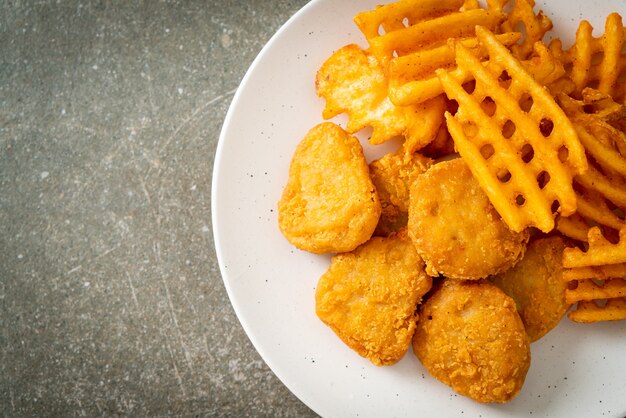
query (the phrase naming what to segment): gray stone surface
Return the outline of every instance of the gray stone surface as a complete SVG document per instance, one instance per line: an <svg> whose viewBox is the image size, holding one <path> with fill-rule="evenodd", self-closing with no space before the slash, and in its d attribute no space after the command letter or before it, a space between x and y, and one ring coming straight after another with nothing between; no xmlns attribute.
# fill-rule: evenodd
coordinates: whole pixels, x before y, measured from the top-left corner
<svg viewBox="0 0 626 418"><path fill-rule="evenodd" d="M95 1L0 1L0 416L189 415L246 416L314 416L276 378L254 350L236 318L222 283L214 250L210 212L210 183L215 149L225 113L244 72L267 40L306 1Z"/></svg>

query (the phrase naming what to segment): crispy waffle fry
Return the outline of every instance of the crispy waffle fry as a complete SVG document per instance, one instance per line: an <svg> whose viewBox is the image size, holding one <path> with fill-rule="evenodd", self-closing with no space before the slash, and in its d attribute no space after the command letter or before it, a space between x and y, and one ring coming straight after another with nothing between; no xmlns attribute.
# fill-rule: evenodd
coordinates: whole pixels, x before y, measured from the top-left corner
<svg viewBox="0 0 626 418"><path fill-rule="evenodd" d="M564 251L563 258L563 266L566 268L571 268L601 266L616 264L626 263L626 229L620 230L620 241L615 244L608 241L602 234L598 227L592 227L589 231L588 236L589 248L587 252L583 252L580 248L571 248Z"/></svg>
<svg viewBox="0 0 626 418"><path fill-rule="evenodd" d="M396 2L378 7L373 10L367 11L358 14L353 18L356 24L368 41L369 40L379 36L381 27L385 33L403 29L408 25L412 25L423 20L430 19L454 12L459 10L463 4L463 0L401 0Z"/></svg>
<svg viewBox="0 0 626 418"><path fill-rule="evenodd" d="M622 104L615 102L611 96L603 93L595 89L589 88L585 88L582 92L582 99L584 104L585 112L593 114L617 129L623 133L626 132L626 106ZM626 152L622 151L622 154L626 156Z"/></svg>
<svg viewBox="0 0 626 418"><path fill-rule="evenodd" d="M562 234L567 237L583 242L587 242L587 236L590 226L582 216L575 212L573 215L566 217L557 216L556 225L556 229Z"/></svg>
<svg viewBox="0 0 626 418"><path fill-rule="evenodd" d="M469 94L455 76L443 70L437 72L447 95L459 103L457 115L446 114L447 125L456 147L496 209L512 230L520 231L532 225L547 233L554 228L554 213L559 211L564 217L576 211L576 198L572 185L573 176L587 171L587 162L583 148L571 123L549 93L534 79L496 38L486 28L476 27L476 34L489 53L489 59L485 65L464 46L456 43L456 58L459 71L469 74L476 80L473 92Z"/></svg>
<svg viewBox="0 0 626 418"><path fill-rule="evenodd" d="M349 120L346 130L352 134L370 125L373 129L370 143L376 145L400 135L404 136L412 150L421 148L432 141L443 121L444 97L439 97L418 105L398 107L393 104L387 95L387 82L383 68L379 61L356 45L352 44L339 49L324 63L317 73L316 84L317 94L327 101L322 117L329 119L343 112L348 114Z"/></svg>
<svg viewBox="0 0 626 418"><path fill-rule="evenodd" d="M618 231L626 225L623 218L616 213L615 206L623 208L626 201L626 191L623 179L626 174L626 159L621 154L617 146L623 134L601 118L609 119L620 110L614 106L623 107L613 102L599 103L600 96L587 88L583 93L587 98L595 97L595 105L591 108L581 102L562 94L558 96L558 101L575 126L579 138L591 159L588 171L575 177L575 189L577 197L577 211L578 215L598 225ZM556 227L564 234L577 240L586 241L589 225L585 228L583 224L578 223L579 228L575 229L569 228L573 225L562 219Z"/></svg>
<svg viewBox="0 0 626 418"><path fill-rule="evenodd" d="M626 306L625 302L626 292L626 227L620 231L619 243L612 243L604 238L599 227L592 227L588 234L589 249L585 252L578 248L567 248L563 254L564 280L570 283L570 288L565 291L565 298L568 303L577 303L577 309L569 313L570 319L579 322L592 322L622 319L626 319Z"/></svg>
<svg viewBox="0 0 626 418"><path fill-rule="evenodd" d="M592 25L586 20L582 20L577 31L575 44L563 54L563 60L571 67L570 76L576 87L576 93L580 94L585 87L595 87L600 91L610 95L620 102L626 101L626 54L623 50L626 43L626 29L623 25L621 16L617 13L612 13L606 18L604 34L597 38L592 35L593 29ZM559 47L556 43L554 48Z"/></svg>
<svg viewBox="0 0 626 418"><path fill-rule="evenodd" d="M443 89L439 80L436 75L436 70L444 68L453 71L455 67L455 58L453 45L446 44L427 49L396 58L390 61L388 70L389 78L389 95L392 102L398 105L408 105L422 102L443 93ZM474 36L458 41L468 48L474 50L483 58L487 55L479 46L478 41ZM512 32L496 35L499 41L508 46L513 44L521 38L519 33Z"/></svg>
<svg viewBox="0 0 626 418"><path fill-rule="evenodd" d="M603 321L618 320L626 319L626 301L622 298L608 299L604 306L599 305L592 301L582 301L578 302L576 310L572 311L568 314L568 317L575 322L590 323Z"/></svg>
<svg viewBox="0 0 626 418"><path fill-rule="evenodd" d="M395 56L402 56L423 49L443 44L450 38L464 38L474 36L474 29L476 25L484 26L492 30L496 29L504 19L504 13L481 9L472 9L467 11L451 13L437 18L422 21L403 29L390 32L380 36L369 39L371 53L379 58L391 59Z"/></svg>
<svg viewBox="0 0 626 418"><path fill-rule="evenodd" d="M505 31L524 31L525 35L521 43L511 46L511 50L514 56L521 60L526 59L532 52L534 43L542 40L546 32L552 29L552 21L540 10L536 15L534 11L535 0L515 0L513 10L508 14L507 18L503 23L501 28Z"/></svg>
<svg viewBox="0 0 626 418"><path fill-rule="evenodd" d="M457 68L454 59L454 49L451 44L446 45L396 58L391 61L388 66L389 86L389 97L394 104L401 105L407 105L418 103L441 94L443 90L440 80L436 75L436 70L445 69L450 71L453 77L464 83L471 80L471 75ZM573 82L565 77L566 72L559 58L543 43L538 42L533 45L533 54L521 63L537 82L548 86L551 92L563 91L568 92L574 89L567 84ZM464 46L473 51L482 61L488 53L480 47L476 38L468 38L458 41ZM521 38L518 32L508 32L495 36L504 45L509 47ZM438 63L435 65L428 65L433 61Z"/></svg>

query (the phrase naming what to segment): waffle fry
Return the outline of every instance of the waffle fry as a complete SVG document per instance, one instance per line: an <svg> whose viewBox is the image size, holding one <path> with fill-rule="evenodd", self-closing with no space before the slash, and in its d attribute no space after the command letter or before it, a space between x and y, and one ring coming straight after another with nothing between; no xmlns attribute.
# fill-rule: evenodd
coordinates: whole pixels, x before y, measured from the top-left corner
<svg viewBox="0 0 626 418"><path fill-rule="evenodd" d="M374 128L369 143L376 145L402 134L413 150L422 148L432 140L443 122L444 97L438 97L419 105L398 107L393 104L387 95L387 84L383 67L378 60L356 45L352 44L339 49L324 63L317 73L316 84L317 94L327 101L322 115L326 120L346 111L349 117L346 131L354 133L368 126Z"/></svg>
<svg viewBox="0 0 626 418"><path fill-rule="evenodd" d="M609 242L602 234L598 227L592 227L589 231L588 235L589 249L585 252L578 248L572 248L565 251L563 255L563 266L566 268L571 268L601 266L616 264L626 263L626 229L620 230L620 241L616 244Z"/></svg>
<svg viewBox="0 0 626 418"><path fill-rule="evenodd" d="M592 301L582 301L578 302L576 310L570 312L568 316L572 321L583 323L590 323L603 321L620 320L626 319L626 301L622 298L608 299L604 306L599 305Z"/></svg>
<svg viewBox="0 0 626 418"><path fill-rule="evenodd" d="M599 227L592 227L588 233L589 249L585 252L578 248L567 248L563 254L564 280L570 283L570 288L565 291L565 298L568 303L577 303L577 308L569 314L570 319L579 322L594 322L608 320L626 319L626 248L626 227L620 231L619 242L613 244L604 238Z"/></svg>
<svg viewBox="0 0 626 418"><path fill-rule="evenodd" d="M556 229L565 236L581 242L587 242L587 236L590 226L584 218L579 213L575 213L567 217L557 217L556 224Z"/></svg>
<svg viewBox="0 0 626 418"><path fill-rule="evenodd" d="M612 147L619 152L622 156L626 156L626 106L615 102L611 96L602 93L595 89L585 88L582 93L583 106L578 108L578 113L590 113L613 128L603 133L601 132L597 133L604 141L605 144Z"/></svg>
<svg viewBox="0 0 626 418"><path fill-rule="evenodd" d="M457 78L442 69L437 72L447 96L459 102L459 109L455 116L446 113L447 125L459 153L469 166L496 209L513 231L520 231L532 225L547 233L554 228L554 213L560 212L564 217L576 211L576 198L572 185L573 176L587 171L587 162L584 150L570 121L545 89L535 81L532 77L498 40L486 28L476 27L476 34L489 53L489 59L485 65L466 48L456 43L456 57L458 68L476 80L473 92L468 93ZM531 109L524 111L525 100L532 100ZM483 107L485 102L496 104L489 109ZM511 79L505 81L503 74Z"/></svg>
<svg viewBox="0 0 626 418"><path fill-rule="evenodd" d="M574 125L580 140L589 156L592 157L588 171L574 178L577 200L577 213L582 217L600 226L618 231L624 227L626 223L615 211L615 206L625 209L626 199L626 184L623 179L626 175L626 158L620 153L617 143L621 142L624 134L606 122L602 118L610 119L612 115L619 112L614 106L623 107L612 102L599 103L600 97L596 92L586 89L583 94L588 98L588 103L594 97L595 108L590 108L582 102L562 94L558 96L558 101ZM578 230L572 230L566 221L558 223L557 228L565 235L578 240L586 241L589 226L583 231L584 226L580 224Z"/></svg>
<svg viewBox="0 0 626 418"><path fill-rule="evenodd" d="M443 44L449 39L473 37L475 25L485 26L491 30L495 30L505 18L503 13L482 9L473 9L465 11L452 13L432 19L422 21L403 29L390 32L380 36L369 39L370 51L373 55L381 59L392 59L394 55L399 57L416 51Z"/></svg>
<svg viewBox="0 0 626 418"><path fill-rule="evenodd" d="M457 11L463 6L463 0L401 0L396 2L378 7L373 10L363 12L358 14L354 17L354 21L365 37L368 41L380 35L380 28L386 33L403 29L408 25L409 26L421 21L434 18Z"/></svg>
<svg viewBox="0 0 626 418"><path fill-rule="evenodd" d="M452 76L463 82L470 81L471 76L465 72L456 68L454 58L454 49L452 45L447 44L435 48L393 59L388 65L389 85L389 96L392 102L397 105L408 105L422 102L443 93L443 88L439 79L436 75L436 70L445 69L451 72ZM533 45L533 54L521 63L524 68L540 84L547 85L550 91L571 91L567 84L572 82L564 77L566 73L562 63L545 44L538 42ZM481 60L485 58L487 54L484 48L480 48L477 38L469 38L458 41L464 46L473 51ZM520 39L520 34L516 32L506 32L495 36L504 46L511 47ZM437 62L431 66L429 62Z"/></svg>
<svg viewBox="0 0 626 418"><path fill-rule="evenodd" d="M503 22L502 27L503 31L511 32L515 31L519 32L523 30L525 35L521 43L517 44L511 46L511 51L514 56L521 60L526 59L532 53L534 44L542 40L545 34L553 28L552 21L540 10L536 15L534 11L535 0L515 0L512 11L508 14L507 19Z"/></svg>
<svg viewBox="0 0 626 418"><path fill-rule="evenodd" d="M575 93L579 95L585 87L595 87L600 91L610 95L616 100L623 103L626 98L626 54L623 50L626 43L626 29L623 25L621 16L617 13L613 13L606 17L604 34L597 38L592 35L593 29L592 25L586 20L582 20L577 31L575 44L562 55L562 59L571 68L569 76L575 85ZM553 45L553 49L557 49L561 45L557 43Z"/></svg>
<svg viewBox="0 0 626 418"><path fill-rule="evenodd" d="M455 67L455 60L454 49L449 43L392 59L388 65L389 83L389 95L392 102L398 105L408 105L422 102L443 93L443 88L435 72L442 68L453 71ZM480 50L478 40L474 37L459 40L466 47L473 50L483 58L486 56L485 50ZM506 45L512 45L520 39L520 33L511 32L497 35L499 41Z"/></svg>

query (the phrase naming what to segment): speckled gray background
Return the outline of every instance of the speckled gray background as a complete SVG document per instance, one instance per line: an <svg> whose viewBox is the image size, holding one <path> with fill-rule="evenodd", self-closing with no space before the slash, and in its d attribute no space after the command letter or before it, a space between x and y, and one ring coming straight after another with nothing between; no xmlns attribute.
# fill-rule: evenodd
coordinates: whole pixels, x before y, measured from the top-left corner
<svg viewBox="0 0 626 418"><path fill-rule="evenodd" d="M315 415L279 382L252 347L235 316L222 283L214 251L210 211L212 163L222 122L234 93L247 68L269 37L306 1L141 1L0 1L0 416L175 415L264 416L310 416Z"/></svg>

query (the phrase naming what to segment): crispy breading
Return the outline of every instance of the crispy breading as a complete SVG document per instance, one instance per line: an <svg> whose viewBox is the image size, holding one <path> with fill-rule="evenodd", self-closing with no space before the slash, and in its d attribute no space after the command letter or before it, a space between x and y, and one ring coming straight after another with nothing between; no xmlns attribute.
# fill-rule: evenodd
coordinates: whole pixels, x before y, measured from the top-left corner
<svg viewBox="0 0 626 418"><path fill-rule="evenodd" d="M410 193L410 202L408 228L417 250L427 264L427 271L432 275L442 274L448 277L462 279L478 279L502 272L511 267L522 257L529 237L528 230L518 233L511 231L500 217L462 159L456 159L435 164L414 181Z"/></svg>
<svg viewBox="0 0 626 418"><path fill-rule="evenodd" d="M413 350L426 369L437 379L450 386L458 393L480 402L504 403L516 396L520 391L530 364L530 344L522 322L516 310L515 302L494 285L484 281L464 281L445 279L443 283L421 307L416 330L413 340Z"/></svg>
<svg viewBox="0 0 626 418"><path fill-rule="evenodd" d="M562 255L566 245L564 239L558 236L541 238L530 243L523 259L514 267L503 273L492 278L493 283L514 300L531 342L540 339L559 323L568 310L570 306L565 299L567 284L563 279Z"/></svg>
<svg viewBox="0 0 626 418"><path fill-rule="evenodd" d="M405 230L387 237L375 237L352 252L333 256L329 270L320 278L316 291L316 314L325 323L350 347L362 356L367 358L376 365L387 365L395 363L403 357L410 345L416 322L416 308L424 294L431 288L432 280L425 272L423 262L416 252Z"/></svg>
<svg viewBox="0 0 626 418"><path fill-rule="evenodd" d="M387 235L406 226L408 218L410 187L417 176L426 171L433 163L431 159L418 153L408 155L401 147L398 151L386 155L381 158L370 163L370 176L377 190L382 207L382 213L375 234L380 235Z"/></svg>
<svg viewBox="0 0 626 418"><path fill-rule="evenodd" d="M350 251L370 238L377 224L381 211L381 206L374 186L369 176L369 170L361 145L358 140L333 123L321 123L310 130L297 147L291 162L288 181L278 204L278 219L280 230L290 243L301 249L315 253L333 253Z"/></svg>

